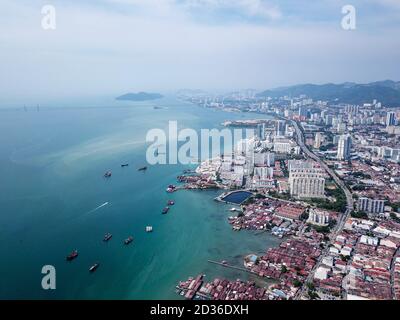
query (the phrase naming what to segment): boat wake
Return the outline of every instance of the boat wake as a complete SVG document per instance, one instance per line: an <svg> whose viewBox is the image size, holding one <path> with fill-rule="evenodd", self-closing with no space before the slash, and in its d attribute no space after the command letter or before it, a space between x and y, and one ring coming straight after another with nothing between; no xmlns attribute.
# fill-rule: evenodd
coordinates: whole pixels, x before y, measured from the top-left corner
<svg viewBox="0 0 400 320"><path fill-rule="evenodd" d="M110 202L106 202L104 203L99 206L88 212L86 213L88 214L93 213L103 207L108 205L109 203Z"/></svg>

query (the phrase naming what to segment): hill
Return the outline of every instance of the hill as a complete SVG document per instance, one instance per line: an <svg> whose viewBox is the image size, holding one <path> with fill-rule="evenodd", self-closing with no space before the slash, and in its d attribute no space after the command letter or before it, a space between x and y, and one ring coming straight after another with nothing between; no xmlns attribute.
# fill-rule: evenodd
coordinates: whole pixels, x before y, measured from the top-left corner
<svg viewBox="0 0 400 320"><path fill-rule="evenodd" d="M157 93L152 93L141 92L137 93L128 93L120 96L116 98L116 100L129 101L142 101L159 99L163 97L161 94Z"/></svg>
<svg viewBox="0 0 400 320"><path fill-rule="evenodd" d="M324 100L341 103L360 104L371 102L375 98L385 106L390 107L400 107L400 82L396 82L391 80L386 80L365 84L349 83L335 84L331 83L319 85L313 84L304 84L267 90L257 94L260 97L271 97L276 98L286 96L295 97L304 94L314 100Z"/></svg>

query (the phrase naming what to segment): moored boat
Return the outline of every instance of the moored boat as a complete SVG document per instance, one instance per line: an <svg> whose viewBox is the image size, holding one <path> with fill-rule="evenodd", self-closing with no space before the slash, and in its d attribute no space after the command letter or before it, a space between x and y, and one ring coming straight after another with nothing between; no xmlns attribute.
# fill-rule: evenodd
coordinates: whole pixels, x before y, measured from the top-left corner
<svg viewBox="0 0 400 320"><path fill-rule="evenodd" d="M132 241L133 243L133 238L134 237L130 236L128 238L124 240L124 244L127 245L131 243Z"/></svg>
<svg viewBox="0 0 400 320"><path fill-rule="evenodd" d="M170 208L168 206L166 207L162 210L162 214L167 214Z"/></svg>
<svg viewBox="0 0 400 320"><path fill-rule="evenodd" d="M77 250L73 250L66 258L67 261L71 261L77 257L78 256L78 252Z"/></svg>
<svg viewBox="0 0 400 320"><path fill-rule="evenodd" d="M176 186L171 184L171 185L168 186L166 190L166 192L171 193L175 191L176 190Z"/></svg>
<svg viewBox="0 0 400 320"><path fill-rule="evenodd" d="M111 171L107 171L104 175L105 178L108 178L112 176L112 172Z"/></svg>
<svg viewBox="0 0 400 320"><path fill-rule="evenodd" d="M104 243L105 242L109 241L112 237L112 234L110 233L106 233L103 239Z"/></svg>

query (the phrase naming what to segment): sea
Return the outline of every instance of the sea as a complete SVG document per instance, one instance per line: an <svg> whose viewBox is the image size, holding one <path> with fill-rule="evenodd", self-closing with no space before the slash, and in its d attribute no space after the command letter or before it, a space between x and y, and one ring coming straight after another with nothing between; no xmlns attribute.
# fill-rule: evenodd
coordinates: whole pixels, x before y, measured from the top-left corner
<svg viewBox="0 0 400 320"><path fill-rule="evenodd" d="M244 256L253 253L261 255L270 247L278 245L280 240L267 233L248 231L234 232L226 219L233 213L228 210L233 206L213 201L222 191L180 190L171 194L165 191L168 184L176 184L176 177L186 169L194 169L196 164L165 164L149 165L146 160L146 152L150 144L146 139L147 131L156 128L167 130L169 121L177 121L178 128L207 129L222 129L222 121L256 118L269 118L264 115L226 112L202 107L169 96L162 99L144 102L119 102L110 97L99 98L92 101L53 102L47 105L1 106L0 112L0 299L184 299L174 291L179 281L205 273L207 281L219 278L251 280L263 286L269 283L248 273L212 264L207 260L225 261L242 268ZM42 268L47 265L54 266L56 289L45 290L42 286ZM160 213L170 199L176 203L165 216ZM76 248L80 255L71 262L66 262L66 256ZM134 242L127 246L122 243L130 235L134 237ZM106 232L112 233L112 239L106 243L102 241ZM100 267L92 274L87 270L96 262ZM153 233L145 232L145 226L153 226ZM113 176L107 179L103 175L109 169ZM137 171L144 166L149 167L144 171ZM126 162L130 166L121 168Z"/></svg>

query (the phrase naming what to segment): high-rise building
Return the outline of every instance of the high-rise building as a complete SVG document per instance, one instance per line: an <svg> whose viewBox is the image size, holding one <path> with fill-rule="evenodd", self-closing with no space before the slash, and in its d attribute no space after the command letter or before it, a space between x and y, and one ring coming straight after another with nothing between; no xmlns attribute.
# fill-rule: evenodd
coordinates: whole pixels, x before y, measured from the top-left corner
<svg viewBox="0 0 400 320"><path fill-rule="evenodd" d="M302 198L324 198L325 180L323 174L323 170L320 168L310 167L309 162L304 162L303 161L304 165L299 165L299 163L294 163L290 166L289 177L289 182L290 194L297 197Z"/></svg>
<svg viewBox="0 0 400 320"><path fill-rule="evenodd" d="M275 135L278 136L283 136L285 135L285 131L286 127L285 128L286 122L283 120L276 120L275 125Z"/></svg>
<svg viewBox="0 0 400 320"><path fill-rule="evenodd" d="M333 119L334 119L333 115L329 115L329 114L325 116L325 124L329 126L331 126L333 123Z"/></svg>
<svg viewBox="0 0 400 320"><path fill-rule="evenodd" d="M359 106L357 105L346 105L345 108L345 112L348 114L357 114L359 111Z"/></svg>
<svg viewBox="0 0 400 320"><path fill-rule="evenodd" d="M322 140L322 136L321 132L317 132L315 136L314 144L314 148L319 149L321 146Z"/></svg>
<svg viewBox="0 0 400 320"><path fill-rule="evenodd" d="M298 110L298 113L299 117L306 118L307 118L308 112L307 108L302 106L300 106Z"/></svg>
<svg viewBox="0 0 400 320"><path fill-rule="evenodd" d="M358 200L358 209L359 211L363 211L369 213L375 213L373 214L383 213L384 211L385 204L385 200L369 199L371 198L364 197L360 197Z"/></svg>
<svg viewBox="0 0 400 320"><path fill-rule="evenodd" d="M257 127L257 135L260 140L265 140L265 123L261 123L263 124L258 124Z"/></svg>
<svg viewBox="0 0 400 320"><path fill-rule="evenodd" d="M319 226L328 226L329 224L329 212L316 209L310 209L309 216L309 217L307 220L308 223Z"/></svg>
<svg viewBox="0 0 400 320"><path fill-rule="evenodd" d="M266 157L266 165L270 167L273 167L275 164L275 154L272 152L267 152Z"/></svg>
<svg viewBox="0 0 400 320"><path fill-rule="evenodd" d="M347 160L350 158L351 148L351 136L347 134L348 135L344 135L340 136L338 143L337 159L340 160Z"/></svg>
<svg viewBox="0 0 400 320"><path fill-rule="evenodd" d="M254 164L257 166L266 166L270 167L274 166L275 158L275 154L272 152L254 152Z"/></svg>
<svg viewBox="0 0 400 320"><path fill-rule="evenodd" d="M395 112L387 112L386 121L386 126L394 126L396 123L396 116Z"/></svg>
<svg viewBox="0 0 400 320"><path fill-rule="evenodd" d="M342 122L339 122L337 125L337 129L338 133L343 133L345 132L347 128L346 123Z"/></svg>

